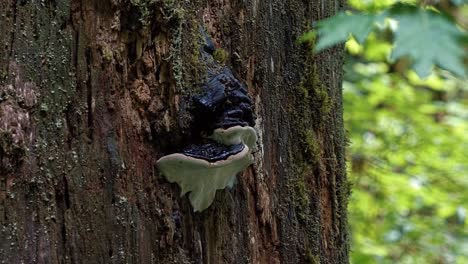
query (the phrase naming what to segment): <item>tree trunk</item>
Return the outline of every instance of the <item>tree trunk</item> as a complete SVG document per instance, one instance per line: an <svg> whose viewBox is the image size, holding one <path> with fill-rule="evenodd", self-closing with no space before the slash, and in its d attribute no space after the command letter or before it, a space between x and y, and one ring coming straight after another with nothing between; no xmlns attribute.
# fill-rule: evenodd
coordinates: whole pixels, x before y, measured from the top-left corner
<svg viewBox="0 0 468 264"><path fill-rule="evenodd" d="M156 0L1 0L0 8L0 263L348 263L348 239L346 219L348 188L345 173L341 88L342 52L337 48L312 57L309 47L296 41L314 22L335 13L344 4L339 0L256 0L250 1L228 0L200 1ZM217 191L214 203L201 213L194 213L186 196L180 197L179 187L166 181L155 166L157 159L190 143L188 99L199 91L206 72L199 56L202 27L211 36L217 48L215 58L229 67L237 78L245 83L254 102L259 149L254 153L255 163L237 178L237 184L231 189Z"/></svg>

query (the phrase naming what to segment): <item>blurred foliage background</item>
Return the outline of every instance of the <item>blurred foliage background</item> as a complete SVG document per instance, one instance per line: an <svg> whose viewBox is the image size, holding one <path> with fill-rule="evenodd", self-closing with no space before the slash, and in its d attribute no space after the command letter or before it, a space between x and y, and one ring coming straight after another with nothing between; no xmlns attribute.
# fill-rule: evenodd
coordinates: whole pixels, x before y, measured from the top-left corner
<svg viewBox="0 0 468 264"><path fill-rule="evenodd" d="M350 142L347 152L349 176L352 186L352 192L349 203L349 220L351 236L351 263L468 263L468 223L467 219L468 201L468 83L465 76L453 76L454 72L436 68L423 78L419 76L411 65L418 64L417 58L405 57L394 59L391 54L395 44L395 34L391 34L394 27L405 25L395 25L393 21L386 21L387 26L378 27L363 38L358 31L345 44L348 54L345 69L344 94L345 124ZM413 2L415 7L448 17L450 22L466 37L466 22L468 18L467 2L462 0L453 1ZM389 9L396 1L349 0L349 6L357 14ZM333 38L339 21L331 19L332 23L324 24L323 32L328 32L324 38L318 30L318 45ZM466 41L461 47L465 57L458 55L462 67L466 67ZM441 32L424 32L436 42ZM429 39L419 43L421 49L427 49ZM304 38L316 38L313 32ZM347 27L354 21L346 21ZM356 24L352 30L360 30ZM441 50L449 55L450 50ZM466 71L458 68L458 73ZM412 24L417 29L419 25Z"/></svg>
<svg viewBox="0 0 468 264"><path fill-rule="evenodd" d="M468 207L468 86L466 82L456 79L447 72L437 71L424 81L411 72L403 76L391 72L391 64L373 59L374 53L384 52L386 44L370 39L369 45L350 57L347 66L347 75L344 83L345 123L350 141L347 155L350 180L353 186L349 206L349 217L352 240L352 263L468 263L468 233L466 215ZM362 63L362 58L369 59Z"/></svg>

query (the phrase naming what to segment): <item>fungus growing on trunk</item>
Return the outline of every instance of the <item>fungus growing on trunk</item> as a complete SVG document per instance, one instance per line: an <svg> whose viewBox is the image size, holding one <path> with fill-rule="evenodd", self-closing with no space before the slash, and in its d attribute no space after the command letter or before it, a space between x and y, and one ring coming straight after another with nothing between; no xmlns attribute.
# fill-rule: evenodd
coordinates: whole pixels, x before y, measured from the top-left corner
<svg viewBox="0 0 468 264"><path fill-rule="evenodd" d="M211 205L215 197L216 191L227 187L232 188L236 175L252 163L251 152L248 146L239 143L238 145L228 146L219 145L218 150L214 151L206 152L201 151L194 155L189 154L190 150L165 156L157 161L157 166L169 182L175 182L181 187L181 197L190 191L189 198L195 212L202 211ZM211 147L207 145L197 146L198 148L205 149ZM211 154L211 156L201 156L205 154ZM220 152L227 155L219 156Z"/></svg>
<svg viewBox="0 0 468 264"><path fill-rule="evenodd" d="M195 211L201 211L210 206L215 197L216 191L234 185L236 175L241 172L252 163L251 153L255 146L256 140L256 133L252 126L254 125L254 117L252 109L252 102L245 87L233 74L229 68L213 63L208 65L208 81L202 85L202 95L192 97L192 112L194 119L193 131L200 132L200 136L212 134L207 138L201 140L208 143L189 146L180 152L161 157L157 162L157 166L168 181L177 183L180 187L182 196L188 192L190 201ZM214 44L208 37L205 46L201 51L201 58L211 58ZM194 141L200 142L199 138Z"/></svg>
<svg viewBox="0 0 468 264"><path fill-rule="evenodd" d="M180 153L171 154L163 157L156 162L159 169L169 182L175 182L181 187L181 196L190 191L189 198L195 211L201 211L207 208L213 201L217 190L223 189L227 187L231 188L234 184L236 175L241 172L253 162L251 153L254 148L257 139L255 130L251 127L234 126L227 129L217 128L210 137L214 142L201 145L194 145L184 150Z"/></svg>

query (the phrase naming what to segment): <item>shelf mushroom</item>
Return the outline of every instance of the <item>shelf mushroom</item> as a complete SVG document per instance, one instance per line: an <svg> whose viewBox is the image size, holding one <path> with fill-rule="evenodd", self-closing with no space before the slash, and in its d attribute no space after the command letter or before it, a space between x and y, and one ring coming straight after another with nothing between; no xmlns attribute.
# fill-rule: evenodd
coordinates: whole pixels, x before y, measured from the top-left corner
<svg viewBox="0 0 468 264"><path fill-rule="evenodd" d="M171 154L163 157L156 162L159 169L169 182L175 182L181 187L181 197L190 191L189 198L195 212L204 210L211 205L215 197L216 191L227 187L231 188L234 184L236 175L241 172L253 162L251 153L255 145L256 139L256 135L255 130L251 127L245 127L238 126L225 129L216 129L211 138L217 142L198 146L194 146L180 153Z"/></svg>

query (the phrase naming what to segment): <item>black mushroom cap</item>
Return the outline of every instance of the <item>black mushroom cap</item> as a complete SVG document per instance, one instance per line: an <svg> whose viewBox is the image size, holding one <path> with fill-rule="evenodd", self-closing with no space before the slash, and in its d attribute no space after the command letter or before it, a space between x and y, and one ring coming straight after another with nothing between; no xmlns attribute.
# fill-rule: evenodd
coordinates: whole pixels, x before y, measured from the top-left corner
<svg viewBox="0 0 468 264"><path fill-rule="evenodd" d="M186 149L182 151L183 154L194 158L201 159L211 162L219 161L222 160L226 160L229 156L234 155L239 153L246 147L242 144L231 145L227 146L213 141L212 142L200 145L193 145Z"/></svg>
<svg viewBox="0 0 468 264"><path fill-rule="evenodd" d="M238 119L234 119L228 118L230 119L224 119L219 122L215 123L213 127L216 128L214 129L221 128L226 129L235 126L246 126L250 125L246 122L242 121Z"/></svg>
<svg viewBox="0 0 468 264"><path fill-rule="evenodd" d="M202 42L203 49L202 51L207 53L211 55L215 52L216 48L214 43L210 36L209 35L203 27L201 27L200 30L201 35L203 38L203 44Z"/></svg>
<svg viewBox="0 0 468 264"><path fill-rule="evenodd" d="M245 103L251 105L252 103L252 102L249 96L241 91L242 90L233 90L228 93L227 97L230 102L237 105L241 103Z"/></svg>
<svg viewBox="0 0 468 264"><path fill-rule="evenodd" d="M212 42L211 38L207 37L206 39L205 37L205 45L203 46L203 50L206 52L211 55L215 52L216 48L213 41Z"/></svg>
<svg viewBox="0 0 468 264"><path fill-rule="evenodd" d="M244 111L243 113L242 109L235 107L231 107L233 108L227 109L223 112L223 116L226 116L228 118L242 118L244 114Z"/></svg>
<svg viewBox="0 0 468 264"><path fill-rule="evenodd" d="M225 67L218 74L212 73L210 79L203 87L203 94L194 98L195 111L199 116L199 120L202 120L202 123L207 123L207 129L226 128L239 125L242 126L254 126L254 117L252 109L252 101L248 95L245 86L239 80L235 78L231 71Z"/></svg>
<svg viewBox="0 0 468 264"><path fill-rule="evenodd" d="M211 79L203 88L203 96L198 96L194 98L195 106L203 112L216 112L219 107L226 101L226 96L224 86L215 79Z"/></svg>

